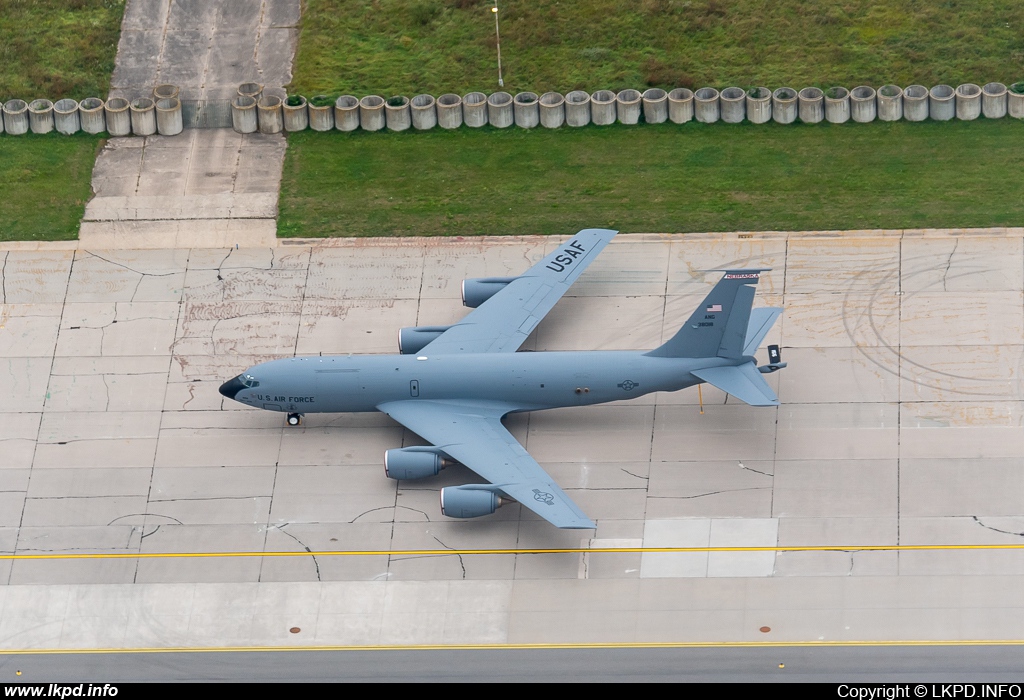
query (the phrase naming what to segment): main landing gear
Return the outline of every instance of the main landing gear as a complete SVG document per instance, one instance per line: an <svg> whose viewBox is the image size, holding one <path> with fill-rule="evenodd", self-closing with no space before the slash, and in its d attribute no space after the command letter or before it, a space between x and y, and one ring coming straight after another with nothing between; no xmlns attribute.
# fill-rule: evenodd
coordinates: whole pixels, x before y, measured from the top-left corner
<svg viewBox="0 0 1024 700"><path fill-rule="evenodd" d="M287 416L287 424L290 426L297 426L301 424L302 414L298 413L289 413Z"/></svg>

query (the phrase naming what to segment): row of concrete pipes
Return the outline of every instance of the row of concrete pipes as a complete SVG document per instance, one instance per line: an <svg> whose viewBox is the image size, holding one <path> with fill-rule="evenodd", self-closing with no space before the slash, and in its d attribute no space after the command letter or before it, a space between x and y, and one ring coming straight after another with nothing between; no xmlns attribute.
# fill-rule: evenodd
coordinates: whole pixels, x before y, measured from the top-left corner
<svg viewBox="0 0 1024 700"><path fill-rule="evenodd" d="M313 130L368 131L471 127L490 125L500 128L516 125L523 128L598 125L618 123L629 124L666 122L683 123L693 120L700 122L751 123L833 122L910 121L991 118L1013 117L1024 119L1024 83L1016 83L1011 90L1001 83L988 83L983 87L973 84L906 87L895 86L820 89L812 86L799 91L784 87L772 91L765 87L688 90L682 87L668 92L654 87L642 93L636 90L557 93L522 92L514 96L506 92L454 94L383 98L375 95L358 98L347 94L332 101L321 96L310 101L298 96L283 101L279 96L262 96L258 84L244 84L232 105L233 128L243 133Z"/></svg>
<svg viewBox="0 0 1024 700"><path fill-rule="evenodd" d="M106 132L112 136L126 136L130 135L149 136L157 133L169 136L179 134L183 130L182 110L177 87L172 85L162 85L155 87L152 97L141 97L130 101L119 96L104 101L95 97L86 98L80 102L70 99L62 99L54 103L46 99L36 99L29 103L19 99L0 104L1 110L0 131L19 136L28 132L43 134L54 131L69 135L81 131L93 134Z"/></svg>
<svg viewBox="0 0 1024 700"><path fill-rule="evenodd" d="M357 98L349 95L331 99L264 95L261 84L243 83L231 104L231 124L239 133L315 130L365 131L476 127L488 124L500 128L516 125L522 128L624 124L673 122L679 124L694 120L699 122L752 123L833 122L910 121L1015 117L1024 120L1024 82L1009 88L995 81L982 87L974 84L939 85L929 89L920 85L846 88L770 89L729 87L719 92L714 88L662 90L654 87L642 93L636 90L557 93L481 93L432 95ZM65 134L106 132L112 136L178 135L183 129L182 108L176 85L159 85L151 97L72 100L12 100L0 105L0 130L12 134L60 132Z"/></svg>

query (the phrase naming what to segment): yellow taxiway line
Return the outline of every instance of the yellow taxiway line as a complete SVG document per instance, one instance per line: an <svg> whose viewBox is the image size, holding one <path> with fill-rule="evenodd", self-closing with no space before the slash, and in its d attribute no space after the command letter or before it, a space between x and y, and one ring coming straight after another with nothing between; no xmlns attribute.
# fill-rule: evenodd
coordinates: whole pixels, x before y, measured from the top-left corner
<svg viewBox="0 0 1024 700"><path fill-rule="evenodd" d="M465 555L556 554L696 553L743 552L772 552L777 553L804 552L928 551L961 550L973 551L996 550L1024 550L1023 544L961 544L824 546L697 547L630 547L465 549L379 550L296 551L178 552L112 552L76 553L0 554L0 560L105 559L188 558L276 557L385 556L442 556Z"/></svg>

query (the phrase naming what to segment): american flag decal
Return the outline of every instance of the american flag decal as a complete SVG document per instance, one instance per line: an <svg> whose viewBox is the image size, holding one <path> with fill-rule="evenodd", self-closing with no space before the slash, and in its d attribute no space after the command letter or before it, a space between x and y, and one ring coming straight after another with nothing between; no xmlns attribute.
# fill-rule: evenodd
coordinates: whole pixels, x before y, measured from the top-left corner
<svg viewBox="0 0 1024 700"><path fill-rule="evenodd" d="M722 306L719 304L714 304L706 307L706 313L716 313L722 311Z"/></svg>

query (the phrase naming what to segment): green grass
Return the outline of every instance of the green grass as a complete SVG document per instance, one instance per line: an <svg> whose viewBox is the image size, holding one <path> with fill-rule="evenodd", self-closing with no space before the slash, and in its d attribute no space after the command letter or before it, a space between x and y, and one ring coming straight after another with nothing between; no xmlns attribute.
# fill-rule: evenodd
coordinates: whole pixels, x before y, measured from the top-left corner
<svg viewBox="0 0 1024 700"><path fill-rule="evenodd" d="M27 101L43 96L54 101L66 97L80 100L90 96L106 99L114 64L125 0L0 0L0 101L17 98Z"/></svg>
<svg viewBox="0 0 1024 700"><path fill-rule="evenodd" d="M75 240L85 205L91 195L91 174L96 155L103 141L102 137L83 134L65 136L54 132L44 135L0 136L0 193L0 241L25 240Z"/></svg>
<svg viewBox="0 0 1024 700"><path fill-rule="evenodd" d="M1024 3L1015 0L619 0L499 0L505 88L510 92L614 88L728 86L805 86L909 84L1012 82L1024 79ZM497 90L494 18L491 0L306 0L292 89L303 94L343 93L383 95Z"/></svg>
<svg viewBox="0 0 1024 700"><path fill-rule="evenodd" d="M279 236L342 236L564 234L587 227L610 227L629 232L688 232L748 230L807 230L875 228L1024 226L1024 156L1024 122L1012 119L951 122L739 126L693 123L550 130L494 129L389 133L291 133L280 198Z"/></svg>

